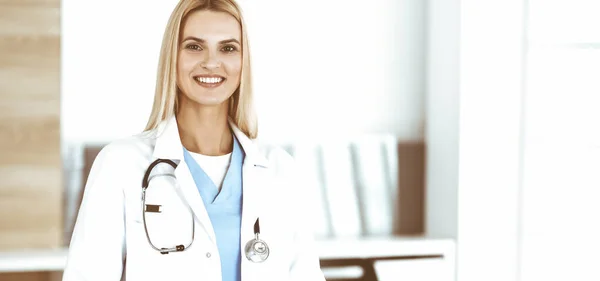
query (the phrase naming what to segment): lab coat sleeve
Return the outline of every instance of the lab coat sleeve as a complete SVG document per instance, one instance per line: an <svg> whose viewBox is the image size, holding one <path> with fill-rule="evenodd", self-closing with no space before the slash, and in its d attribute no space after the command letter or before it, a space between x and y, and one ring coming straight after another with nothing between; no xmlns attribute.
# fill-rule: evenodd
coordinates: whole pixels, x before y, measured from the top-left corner
<svg viewBox="0 0 600 281"><path fill-rule="evenodd" d="M63 275L63 281L91 281L95 280L110 281L121 280L126 250L125 245L124 204L123 181L122 172L128 170L124 167L123 158L113 144L109 144L100 151L93 164L84 189L84 194L75 225L70 244L66 266Z"/></svg>
<svg viewBox="0 0 600 281"><path fill-rule="evenodd" d="M290 198L293 215L295 223L293 238L293 248L292 261L290 265L290 272L291 280L298 281L326 281L320 266L319 253L318 249L316 248L312 226L310 222L310 216L307 215L312 207L317 205L312 203L316 199L306 195L309 193L302 191L300 176L294 160L290 157L290 173L292 190L290 190Z"/></svg>

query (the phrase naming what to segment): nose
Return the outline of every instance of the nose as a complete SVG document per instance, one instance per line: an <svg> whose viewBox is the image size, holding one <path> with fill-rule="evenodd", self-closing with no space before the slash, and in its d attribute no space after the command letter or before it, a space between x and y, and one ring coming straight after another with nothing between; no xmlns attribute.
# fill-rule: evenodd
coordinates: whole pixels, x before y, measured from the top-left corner
<svg viewBox="0 0 600 281"><path fill-rule="evenodd" d="M205 56L203 58L200 63L200 67L207 69L215 69L220 67L221 66L221 62L218 56L218 55L213 52L206 52Z"/></svg>

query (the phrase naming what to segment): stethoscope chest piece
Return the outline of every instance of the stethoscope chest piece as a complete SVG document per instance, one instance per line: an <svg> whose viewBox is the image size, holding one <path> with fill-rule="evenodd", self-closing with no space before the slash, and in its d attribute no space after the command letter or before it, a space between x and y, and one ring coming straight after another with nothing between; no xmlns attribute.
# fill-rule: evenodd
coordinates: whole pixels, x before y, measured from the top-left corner
<svg viewBox="0 0 600 281"><path fill-rule="evenodd" d="M267 244L263 241L259 239L255 238L247 243L245 247L245 250L246 256L250 261L258 263L263 262L268 258L269 254L269 248Z"/></svg>
<svg viewBox="0 0 600 281"><path fill-rule="evenodd" d="M255 233L255 238L247 242L245 246L245 254L248 260L257 263L264 262L269 256L270 251L268 246L266 242L260 239L259 238L260 229L258 219L257 220L254 227Z"/></svg>

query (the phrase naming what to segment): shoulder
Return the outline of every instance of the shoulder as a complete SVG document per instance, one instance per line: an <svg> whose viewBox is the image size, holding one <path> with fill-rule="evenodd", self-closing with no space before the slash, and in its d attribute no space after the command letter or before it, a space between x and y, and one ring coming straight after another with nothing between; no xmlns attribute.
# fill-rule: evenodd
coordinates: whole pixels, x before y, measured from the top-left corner
<svg viewBox="0 0 600 281"><path fill-rule="evenodd" d="M286 150L284 145L257 140L255 144L260 154L266 159L269 169L273 170L274 173L287 173L291 172L295 169L296 163L294 158L287 149Z"/></svg>
<svg viewBox="0 0 600 281"><path fill-rule="evenodd" d="M110 165L115 168L134 167L133 163L144 161L144 162L151 157L155 141L152 135L147 132L145 132L113 140L109 142L101 148L94 161L94 165Z"/></svg>
<svg viewBox="0 0 600 281"><path fill-rule="evenodd" d="M266 160L267 164L267 170L274 186L280 194L293 200L299 196L301 183L303 182L301 176L302 171L300 169L294 156L291 154L286 145L270 143L260 142L256 144L260 152Z"/></svg>

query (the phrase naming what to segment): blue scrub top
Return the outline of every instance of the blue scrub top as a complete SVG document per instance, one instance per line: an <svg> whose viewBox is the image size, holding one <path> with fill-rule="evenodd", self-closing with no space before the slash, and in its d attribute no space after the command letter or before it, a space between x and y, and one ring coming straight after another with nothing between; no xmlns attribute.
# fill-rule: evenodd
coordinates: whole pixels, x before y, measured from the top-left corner
<svg viewBox="0 0 600 281"><path fill-rule="evenodd" d="M184 158L199 191L211 221L216 236L217 246L220 254L222 277L223 281L241 281L241 248L240 244L242 203L242 166L245 155L240 145L234 135L234 145L229 167L223 182L220 193L218 188L185 148L184 149Z"/></svg>

